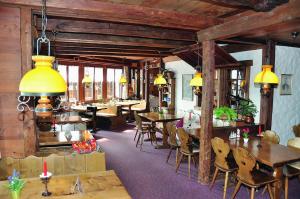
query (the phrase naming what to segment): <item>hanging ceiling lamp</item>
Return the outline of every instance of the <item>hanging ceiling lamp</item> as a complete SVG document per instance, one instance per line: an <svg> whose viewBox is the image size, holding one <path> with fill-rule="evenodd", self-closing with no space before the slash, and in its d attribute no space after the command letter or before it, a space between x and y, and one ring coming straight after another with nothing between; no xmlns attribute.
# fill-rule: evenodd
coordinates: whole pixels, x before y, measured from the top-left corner
<svg viewBox="0 0 300 199"><path fill-rule="evenodd" d="M190 87L191 85L194 89L195 87L194 93L198 95L199 94L201 93L201 88L203 84L202 74L201 71L201 67L199 61L200 63L199 58L200 60L199 56L200 58L199 45L197 41L198 53L198 63L196 67L194 68L196 68L196 72L193 78L190 82Z"/></svg>
<svg viewBox="0 0 300 199"><path fill-rule="evenodd" d="M154 81L154 85L156 85L160 88L161 88L167 84L167 82L165 78L164 79L164 75L165 67L161 56L160 58L160 72L161 73L157 74L157 76Z"/></svg>
<svg viewBox="0 0 300 199"><path fill-rule="evenodd" d="M22 78L19 85L19 90L21 94L18 99L20 103L17 108L20 111L25 111L26 108L30 110L28 103L31 96L35 97L37 96L41 97L38 104L35 109L37 116L43 117L47 117L52 115L52 111L53 109L47 96L55 96L64 95L67 89L66 83L63 77L55 70L52 67L55 57L50 56L50 40L46 36L46 27L47 23L46 12L46 0L42 0L42 30L41 37L37 39L37 55L32 57L32 59L35 63L35 68L27 72ZM48 44L48 56L39 55L39 48L41 43L45 43Z"/></svg>
<svg viewBox="0 0 300 199"><path fill-rule="evenodd" d="M277 86L279 82L278 76L271 70L273 66L271 65L263 65L262 67L262 71L256 75L255 80L254 78L254 83L257 85L261 86L261 91L262 95L268 96L271 90L271 88Z"/></svg>
<svg viewBox="0 0 300 199"><path fill-rule="evenodd" d="M127 82L127 80L125 74L125 58L123 58L123 62L124 66L123 71L119 80L119 84L122 86L125 86Z"/></svg>
<svg viewBox="0 0 300 199"><path fill-rule="evenodd" d="M92 79L90 75L88 74L86 74L82 80L82 84L87 88L89 88L90 87L92 83Z"/></svg>

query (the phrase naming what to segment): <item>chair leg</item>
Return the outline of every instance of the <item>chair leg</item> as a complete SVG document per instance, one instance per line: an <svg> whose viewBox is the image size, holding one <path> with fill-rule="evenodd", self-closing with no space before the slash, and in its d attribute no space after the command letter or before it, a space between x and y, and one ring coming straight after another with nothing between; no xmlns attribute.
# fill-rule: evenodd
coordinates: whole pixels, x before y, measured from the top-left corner
<svg viewBox="0 0 300 199"><path fill-rule="evenodd" d="M197 163L196 165L195 157L193 156L191 157L194 164L195 168L197 168Z"/></svg>
<svg viewBox="0 0 300 199"><path fill-rule="evenodd" d="M226 172L225 177L224 189L223 194L223 199L226 199L226 195L227 189L228 180L229 172Z"/></svg>
<svg viewBox="0 0 300 199"><path fill-rule="evenodd" d="M138 145L140 140L141 134L140 132L138 135L137 143L136 141L136 148Z"/></svg>
<svg viewBox="0 0 300 199"><path fill-rule="evenodd" d="M210 191L213 187L215 182L218 172L219 169L216 167L213 177L213 178L210 185Z"/></svg>
<svg viewBox="0 0 300 199"><path fill-rule="evenodd" d="M166 163L168 163L168 161L172 152L172 151L173 150L171 146L167 157Z"/></svg>
<svg viewBox="0 0 300 199"><path fill-rule="evenodd" d="M271 184L268 184L267 187L270 198L271 199L275 198L273 196L273 194Z"/></svg>
<svg viewBox="0 0 300 199"><path fill-rule="evenodd" d="M175 160L177 166L178 158L179 148L177 146L176 151L176 155Z"/></svg>
<svg viewBox="0 0 300 199"><path fill-rule="evenodd" d="M285 180L285 199L288 199L288 178L286 175Z"/></svg>
<svg viewBox="0 0 300 199"><path fill-rule="evenodd" d="M251 192L250 199L254 199L255 189L256 188L251 188Z"/></svg>
<svg viewBox="0 0 300 199"><path fill-rule="evenodd" d="M191 159L191 155L188 155L188 176L190 179L190 173L191 167L190 169Z"/></svg>
<svg viewBox="0 0 300 199"><path fill-rule="evenodd" d="M179 158L176 168L176 174L178 170L182 159L183 155L181 152Z"/></svg>
<svg viewBox="0 0 300 199"><path fill-rule="evenodd" d="M240 180L239 180L237 185L236 186L231 198L232 199L234 199L236 195L240 188L241 184L242 184Z"/></svg>
<svg viewBox="0 0 300 199"><path fill-rule="evenodd" d="M137 128L134 138L134 142L138 133L138 129Z"/></svg>
<svg viewBox="0 0 300 199"><path fill-rule="evenodd" d="M141 138L141 139L140 152L142 150L142 146L144 141L144 133L142 133Z"/></svg>

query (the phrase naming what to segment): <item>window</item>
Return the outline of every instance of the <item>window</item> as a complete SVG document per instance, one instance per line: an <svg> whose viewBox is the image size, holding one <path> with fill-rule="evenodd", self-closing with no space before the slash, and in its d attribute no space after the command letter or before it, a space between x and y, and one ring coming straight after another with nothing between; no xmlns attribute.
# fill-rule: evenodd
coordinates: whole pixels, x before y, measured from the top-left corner
<svg viewBox="0 0 300 199"><path fill-rule="evenodd" d="M108 68L107 71L107 98L109 99L114 98L114 69L112 69Z"/></svg>
<svg viewBox="0 0 300 199"><path fill-rule="evenodd" d="M122 93L121 89L121 86L119 82L120 79L122 74L122 69L115 69L115 97L120 98L121 98L121 91Z"/></svg>
<svg viewBox="0 0 300 199"><path fill-rule="evenodd" d="M103 99L102 93L103 77L103 68L95 68L95 82L94 80L95 86L95 99Z"/></svg>
<svg viewBox="0 0 300 199"><path fill-rule="evenodd" d="M230 74L230 94L234 96L238 96L243 98L247 98L247 96L248 90L246 85L245 84L247 80L246 79L246 68L242 68L238 69L231 69L229 74Z"/></svg>
<svg viewBox="0 0 300 199"><path fill-rule="evenodd" d="M69 78L69 89L68 87L69 93L69 100L70 102L74 102L79 101L78 83L78 79L79 77L78 73L79 71L79 67L77 66L69 66L68 76Z"/></svg>
<svg viewBox="0 0 300 199"><path fill-rule="evenodd" d="M58 71L64 79L65 81L66 83L67 81L67 66L63 65L58 65ZM67 93L66 91L65 95L61 96L61 100L63 101L67 101Z"/></svg>
<svg viewBox="0 0 300 199"><path fill-rule="evenodd" d="M94 67L84 67L84 76L88 76L90 77L92 81L90 85L89 86L85 86L84 89L85 97L85 101L89 100L93 100L93 92L94 84L93 86L94 82Z"/></svg>

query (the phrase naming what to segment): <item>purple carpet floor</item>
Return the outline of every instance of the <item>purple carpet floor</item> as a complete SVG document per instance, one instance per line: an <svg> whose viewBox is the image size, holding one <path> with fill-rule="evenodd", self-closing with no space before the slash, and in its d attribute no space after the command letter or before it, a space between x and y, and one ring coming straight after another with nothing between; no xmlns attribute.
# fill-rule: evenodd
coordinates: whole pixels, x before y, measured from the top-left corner
<svg viewBox="0 0 300 199"><path fill-rule="evenodd" d="M170 158L169 163L166 163L166 158L168 153L168 149L154 149L150 142L144 142L143 149L141 152L139 148L135 148L135 142L133 139L135 132L133 126L129 126L125 129L113 132L100 130L95 136L98 140L98 142L106 154L106 160L107 170L115 170L122 182L133 199L186 199L190 198L199 199L217 199L222 198L223 191L224 177L216 181L214 188L210 191L208 186L197 183L197 170L193 165L191 168L191 179L188 178L187 161L183 161L177 174L175 171L175 153L174 151ZM300 199L300 181L296 178L290 180L289 187L289 199ZM241 199L250 198L249 192L246 187L241 187L241 188L236 197L236 198ZM263 196L262 194L262 188L256 192L255 197L259 199L266 198L270 198L266 192ZM227 197L229 199L234 189L234 185L231 185L227 190Z"/></svg>

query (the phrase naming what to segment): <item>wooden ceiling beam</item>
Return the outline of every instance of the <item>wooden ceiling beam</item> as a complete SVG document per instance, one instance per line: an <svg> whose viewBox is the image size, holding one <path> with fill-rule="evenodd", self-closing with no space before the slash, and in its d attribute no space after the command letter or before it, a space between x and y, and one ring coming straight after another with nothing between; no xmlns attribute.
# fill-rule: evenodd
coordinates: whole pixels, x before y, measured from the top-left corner
<svg viewBox="0 0 300 199"><path fill-rule="evenodd" d="M66 51L66 52L57 51L56 54L59 55L66 55L79 56L83 55L90 56L97 56L110 55L120 57L131 57L129 56L136 57L160 57L160 55L158 54L145 54L139 53L141 54L135 53L121 53L103 52L85 52L81 51L75 52L70 52Z"/></svg>
<svg viewBox="0 0 300 199"><path fill-rule="evenodd" d="M52 31L54 30L58 32L81 33L89 33L120 36L127 36L147 38L158 39L175 40L192 41L196 40L196 31L191 31L172 29L161 28L146 26L126 24L115 23L103 22L93 22L81 20L67 19L57 19L49 18L47 24L47 30ZM41 28L41 18L37 18L37 28L40 32Z"/></svg>
<svg viewBox="0 0 300 199"><path fill-rule="evenodd" d="M252 9L256 11L260 11L264 12L269 11L280 5L287 3L290 0L199 0L202 1L216 5L226 7L236 8L245 9Z"/></svg>
<svg viewBox="0 0 300 199"><path fill-rule="evenodd" d="M127 23L148 25L162 27L197 30L205 28L222 22L222 19L218 19L202 15L195 15L160 9L156 9L137 5L129 5L105 2L93 0L52 0L47 2L47 13L50 15L79 18L94 19L104 21L111 21ZM9 4L37 7L40 9L41 5L41 1L31 0L0 0L0 2Z"/></svg>
<svg viewBox="0 0 300 199"><path fill-rule="evenodd" d="M231 45L221 46L221 48L222 48L228 53L233 53L247 51L260 49L264 48L265 45L247 45L233 44L229 44Z"/></svg>
<svg viewBox="0 0 300 199"><path fill-rule="evenodd" d="M273 27L273 31L277 29L277 27L285 23L288 23L299 18L300 14L300 4L295 0L290 0L290 2L276 8L269 12L263 13L255 13L249 16L239 17L235 18L234 20L228 21L222 24L211 27L204 30L201 30L197 33L198 39L201 42L205 40L218 40L230 38L238 36L242 36L247 33L252 32L258 31L269 27Z"/></svg>
<svg viewBox="0 0 300 199"><path fill-rule="evenodd" d="M194 42L182 41L174 41L166 40L150 39L146 38L130 37L116 36L106 35L86 34L64 33L60 33L55 36L55 41L59 42L80 43L104 44L120 45L135 46L145 46L156 47L175 48L180 46L192 44ZM54 39L52 34L48 33L48 37L53 41Z"/></svg>

